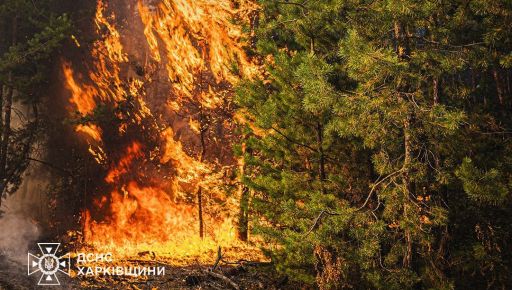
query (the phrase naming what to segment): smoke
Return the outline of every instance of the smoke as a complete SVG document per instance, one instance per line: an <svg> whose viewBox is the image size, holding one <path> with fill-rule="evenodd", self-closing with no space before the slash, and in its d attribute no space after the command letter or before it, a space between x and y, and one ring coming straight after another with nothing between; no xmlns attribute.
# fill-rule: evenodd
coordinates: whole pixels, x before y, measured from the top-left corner
<svg viewBox="0 0 512 290"><path fill-rule="evenodd" d="M47 199L42 191L48 184L48 177L40 166L30 165L24 176L22 184L16 192L3 200L0 210L3 214L0 218L0 255L10 260L25 264L27 261L27 250L34 247L41 233L41 225L48 217L48 212Z"/></svg>
<svg viewBox="0 0 512 290"><path fill-rule="evenodd" d="M30 246L31 248L39 236L40 232L39 227L32 221L28 218L18 213L7 212L0 220L0 255L5 256L12 260L25 264L27 259L27 252Z"/></svg>

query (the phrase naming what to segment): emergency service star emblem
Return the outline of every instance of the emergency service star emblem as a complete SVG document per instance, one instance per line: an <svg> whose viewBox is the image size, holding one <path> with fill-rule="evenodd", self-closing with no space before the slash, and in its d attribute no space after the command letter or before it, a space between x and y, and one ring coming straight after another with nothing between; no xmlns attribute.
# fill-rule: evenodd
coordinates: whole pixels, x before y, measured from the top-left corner
<svg viewBox="0 0 512 290"><path fill-rule="evenodd" d="M31 275L41 271L41 277L39 280L38 285L46 286L55 285L60 285L57 275L59 271L69 276L70 274L70 257L69 253L59 257L58 258L57 253L60 243L37 243L41 254L35 255L28 253L28 275Z"/></svg>

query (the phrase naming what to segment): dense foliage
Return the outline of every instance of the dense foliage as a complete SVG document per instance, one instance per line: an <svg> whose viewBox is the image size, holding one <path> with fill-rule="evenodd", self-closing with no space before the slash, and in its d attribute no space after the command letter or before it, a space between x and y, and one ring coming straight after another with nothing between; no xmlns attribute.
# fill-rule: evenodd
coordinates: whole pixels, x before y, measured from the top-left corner
<svg viewBox="0 0 512 290"><path fill-rule="evenodd" d="M261 79L244 81L238 88L237 102L246 120L240 152L245 158L244 181L252 195L250 206L258 218L254 230L265 237L270 244L266 251L280 269L291 277L324 289L357 288L407 289L411 288L460 289L511 288L512 187L512 92L510 83L512 60L512 2L495 0L385 1L346 0L302 1L262 1L256 33L255 54L260 57L266 72Z"/></svg>
<svg viewBox="0 0 512 290"><path fill-rule="evenodd" d="M52 57L62 41L69 35L70 27L70 21L65 14L59 13L58 1L48 0L40 1L18 0L4 0L0 5L0 141L0 204L3 197L16 191L21 183L23 175L30 161L30 156L35 142L40 134L40 127L38 106L41 102L43 89L47 87L51 68Z"/></svg>

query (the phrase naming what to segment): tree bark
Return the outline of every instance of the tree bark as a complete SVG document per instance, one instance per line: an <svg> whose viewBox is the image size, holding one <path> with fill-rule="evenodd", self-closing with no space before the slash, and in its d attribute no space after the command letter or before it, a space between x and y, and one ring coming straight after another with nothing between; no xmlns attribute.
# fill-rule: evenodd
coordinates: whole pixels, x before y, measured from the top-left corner
<svg viewBox="0 0 512 290"><path fill-rule="evenodd" d="M497 94L498 96L499 104L502 105L504 104L504 97L503 88L501 84L500 77L500 73L499 75L498 69L494 68L492 71L495 82Z"/></svg>
<svg viewBox="0 0 512 290"><path fill-rule="evenodd" d="M243 184L242 180L240 180L239 188L240 202L239 216L238 233L238 238L243 241L248 241L249 235L249 225L248 227L249 219L249 212L250 192L249 188ZM244 142L242 145L242 158L240 161L239 167L240 175L240 179L242 179L245 173L245 167L244 156L246 152L246 145Z"/></svg>
<svg viewBox="0 0 512 290"><path fill-rule="evenodd" d="M202 191L202 187L199 185L197 190L198 208L199 230L199 234L200 238L204 238L204 227L203 208ZM201 150L199 158L200 163L201 161L202 163L206 152L205 137L206 128L204 123L205 121L202 113L200 113L200 136ZM199 109L202 110L202 108Z"/></svg>
<svg viewBox="0 0 512 290"><path fill-rule="evenodd" d="M404 219L407 219L408 211L408 202L411 191L410 169L412 161L412 152L413 150L411 132L411 125L413 118L413 113L409 109L403 121L404 154L403 169L403 179L405 191L404 193L403 208L403 215ZM394 23L394 33L396 44L396 52L399 58L405 60L410 53L410 48L404 30L403 25L396 20ZM403 258L403 266L407 268L410 267L412 259L412 240L410 230L406 229L404 231L404 235L406 246ZM405 91L409 91L407 87L404 87ZM402 91L399 88L398 92ZM408 101L406 98L404 101Z"/></svg>
<svg viewBox="0 0 512 290"><path fill-rule="evenodd" d="M3 132L3 109L4 91L6 90L6 86L3 84L1 84L0 87L0 133ZM0 153L1 155L1 151L0 149Z"/></svg>
<svg viewBox="0 0 512 290"><path fill-rule="evenodd" d="M238 232L238 238L242 241L246 242L249 238L249 204L250 192L248 188L242 184L241 188L240 207L239 219Z"/></svg>
<svg viewBox="0 0 512 290"><path fill-rule="evenodd" d="M405 154L403 166L404 168L404 185L405 189L403 209L403 214L405 219L407 219L408 209L408 205L407 201L411 193L411 184L409 172L412 161L412 145L410 131L411 120L411 116L409 113L404 122L404 148ZM403 258L403 263L404 267L409 267L411 263L412 257L412 242L411 235L409 230L405 230L406 251Z"/></svg>
<svg viewBox="0 0 512 290"><path fill-rule="evenodd" d="M319 174L321 186L322 193L326 194L326 190L324 186L324 183L326 179L325 162L325 154L323 148L323 127L319 120L317 126L317 140L318 144L319 162Z"/></svg>
<svg viewBox="0 0 512 290"><path fill-rule="evenodd" d="M0 134L3 132L3 103L5 86L2 84L0 87L1 91L0 92ZM3 193L4 189L3 182L4 176L4 171L0 169L0 208L1 208ZM0 159L2 155L3 157L3 151L0 145ZM0 144L2 144L3 137L0 135Z"/></svg>
<svg viewBox="0 0 512 290"><path fill-rule="evenodd" d="M202 188L203 187L199 186L197 191L198 205L199 224L199 235L201 239L204 238L204 224L203 215L202 196Z"/></svg>
<svg viewBox="0 0 512 290"><path fill-rule="evenodd" d="M433 99L434 105L440 104L439 103L439 82L437 77L434 77L433 82Z"/></svg>
<svg viewBox="0 0 512 290"><path fill-rule="evenodd" d="M12 103L12 99L14 91L10 84L5 95L4 114L3 127L2 136L0 144L0 198L1 198L5 192L7 185L7 163L8 147L11 134L11 121ZM11 74L9 74L9 83L12 79Z"/></svg>
<svg viewBox="0 0 512 290"><path fill-rule="evenodd" d="M399 58L403 59L409 55L410 53L410 49L408 43L405 38L405 34L403 26L397 21L395 21L394 24L394 32L396 47L396 52Z"/></svg>
<svg viewBox="0 0 512 290"><path fill-rule="evenodd" d="M507 69L506 72L506 80L507 84L508 98L511 99L512 99L511 83L510 80L510 70Z"/></svg>

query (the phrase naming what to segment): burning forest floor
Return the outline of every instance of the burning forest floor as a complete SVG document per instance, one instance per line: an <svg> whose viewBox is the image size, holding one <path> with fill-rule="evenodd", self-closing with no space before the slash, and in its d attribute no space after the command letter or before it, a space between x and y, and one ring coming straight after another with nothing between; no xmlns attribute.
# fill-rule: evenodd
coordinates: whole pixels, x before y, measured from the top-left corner
<svg viewBox="0 0 512 290"><path fill-rule="evenodd" d="M258 260L257 261L249 260L254 255L242 248L225 249L226 254L211 252L211 257L199 257L195 260L184 258L176 259L170 256L160 255L153 252L142 252L135 256L129 256L121 259L117 259L109 266L136 267L165 267L165 275L148 276L112 275L78 275L76 270L71 270L71 276L59 275L60 286L46 286L50 289L179 289L297 289L301 287L290 282L287 277L276 273L270 262ZM37 285L39 277L37 275L27 276L26 266L19 258L17 262L4 255L0 255L0 289L41 289ZM245 257L232 260L235 257Z"/></svg>
<svg viewBox="0 0 512 290"><path fill-rule="evenodd" d="M227 265L219 266L215 272L211 272L211 265L197 265L178 267L166 265L166 275L153 278L127 277L121 276L93 277L74 279L69 278L61 279L61 286L48 286L49 289L298 289L295 285L289 283L286 277L282 277L273 272L269 265L252 266L248 265ZM19 263L5 260L0 263L0 289L10 290L25 289L41 289L37 285L37 278L27 279L25 267ZM138 262L142 265L164 265L157 261L153 262Z"/></svg>
<svg viewBox="0 0 512 290"><path fill-rule="evenodd" d="M166 265L166 275L163 277L150 278L142 280L135 278L116 277L86 278L79 282L80 286L84 288L101 289L115 288L116 289L225 289L297 289L291 285L288 285L287 279L274 273L269 265L252 265L242 263L238 265L227 265L217 266L214 272L211 265L196 265L177 267ZM150 266L157 265L163 265L162 262L155 261L155 262L144 261L139 263Z"/></svg>

